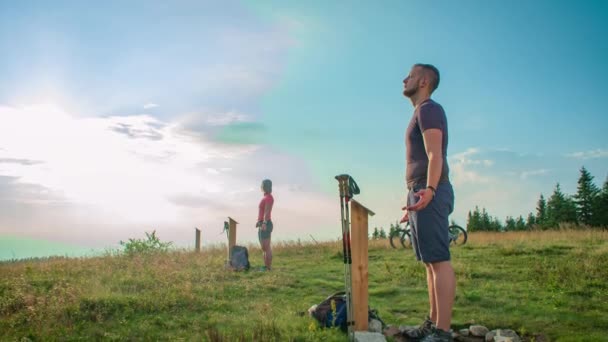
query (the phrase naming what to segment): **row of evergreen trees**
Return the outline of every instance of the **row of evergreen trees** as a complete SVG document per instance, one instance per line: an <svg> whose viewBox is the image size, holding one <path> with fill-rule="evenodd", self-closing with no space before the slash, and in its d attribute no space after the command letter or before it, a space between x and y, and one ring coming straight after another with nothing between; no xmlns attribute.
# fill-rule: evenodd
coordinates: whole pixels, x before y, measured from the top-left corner
<svg viewBox="0 0 608 342"><path fill-rule="evenodd" d="M371 237L372 237L373 240L381 239L385 239L388 237L386 232L383 227L379 227L381 228L379 230L378 227L375 227ZM393 230L391 223L391 234Z"/></svg>
<svg viewBox="0 0 608 342"><path fill-rule="evenodd" d="M535 213L529 213L526 218L520 216L516 218L510 216L506 218L504 225L495 217L490 216L484 207L480 212L478 207L468 213L467 226L467 231L518 231L536 229L547 229L558 228L560 223L566 223L596 227L608 227L608 177L600 190L593 181L594 177L582 166L580 173L576 194L571 196L563 193L558 182L551 196L547 199L541 194L537 204Z"/></svg>

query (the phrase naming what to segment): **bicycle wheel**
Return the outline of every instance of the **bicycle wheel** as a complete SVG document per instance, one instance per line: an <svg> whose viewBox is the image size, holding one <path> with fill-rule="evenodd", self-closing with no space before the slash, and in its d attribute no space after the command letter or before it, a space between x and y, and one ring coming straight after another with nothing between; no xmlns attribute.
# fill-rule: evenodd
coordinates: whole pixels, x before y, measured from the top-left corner
<svg viewBox="0 0 608 342"><path fill-rule="evenodd" d="M402 232L402 230L400 229L398 229L394 231L392 235L390 235L389 240L390 244L392 248L397 249L397 244L396 240L399 239Z"/></svg>
<svg viewBox="0 0 608 342"><path fill-rule="evenodd" d="M407 222L405 228L401 234L400 235L400 242L404 249L405 248L410 248L412 245L411 237L411 233L409 227L409 222Z"/></svg>
<svg viewBox="0 0 608 342"><path fill-rule="evenodd" d="M461 227L457 225L452 225L449 227L450 241L450 242L455 244L456 245L463 245L467 242L468 236L466 230Z"/></svg>

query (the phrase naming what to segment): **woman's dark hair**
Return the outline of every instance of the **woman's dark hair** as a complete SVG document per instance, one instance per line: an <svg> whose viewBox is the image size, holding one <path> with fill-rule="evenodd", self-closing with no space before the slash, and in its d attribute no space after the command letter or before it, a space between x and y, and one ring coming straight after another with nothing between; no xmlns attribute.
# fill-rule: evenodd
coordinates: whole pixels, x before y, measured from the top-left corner
<svg viewBox="0 0 608 342"><path fill-rule="evenodd" d="M272 193L272 181L268 179L264 179L262 182L262 188L265 193Z"/></svg>

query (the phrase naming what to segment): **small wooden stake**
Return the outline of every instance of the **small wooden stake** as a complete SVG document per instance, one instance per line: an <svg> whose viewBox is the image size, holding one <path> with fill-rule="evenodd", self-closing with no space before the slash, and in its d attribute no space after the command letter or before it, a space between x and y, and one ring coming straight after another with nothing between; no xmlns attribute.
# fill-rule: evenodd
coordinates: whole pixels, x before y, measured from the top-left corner
<svg viewBox="0 0 608 342"><path fill-rule="evenodd" d="M200 252L201 248L200 242L201 238L201 231L197 228L195 228L196 232L195 237L195 250L196 252Z"/></svg>

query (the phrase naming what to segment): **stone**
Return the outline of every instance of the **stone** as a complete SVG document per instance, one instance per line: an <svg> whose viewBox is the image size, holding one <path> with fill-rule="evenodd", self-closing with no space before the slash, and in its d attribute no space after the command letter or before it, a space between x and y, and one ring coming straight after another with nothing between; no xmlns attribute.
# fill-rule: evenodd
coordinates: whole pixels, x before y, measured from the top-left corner
<svg viewBox="0 0 608 342"><path fill-rule="evenodd" d="M501 336L495 336L494 338L494 342L513 342L512 339L513 338Z"/></svg>
<svg viewBox="0 0 608 342"><path fill-rule="evenodd" d="M413 326L401 325L400 327L399 325L399 329L402 333L403 332L407 330L413 330L418 328L418 326Z"/></svg>
<svg viewBox="0 0 608 342"><path fill-rule="evenodd" d="M386 342L386 340L385 336L380 333L371 332L357 331L356 331L354 335L356 336L354 338L355 342Z"/></svg>
<svg viewBox="0 0 608 342"><path fill-rule="evenodd" d="M376 319L371 319L369 323L368 324L368 331L372 332L381 333L382 333L382 322Z"/></svg>
<svg viewBox="0 0 608 342"><path fill-rule="evenodd" d="M484 337L488 334L489 330L489 329L483 326L479 325L471 325L469 329L471 335L473 336L480 337Z"/></svg>
<svg viewBox="0 0 608 342"><path fill-rule="evenodd" d="M455 338L454 337L454 341L463 342L483 342L485 341L484 337L463 336L462 336L459 336Z"/></svg>
<svg viewBox="0 0 608 342"><path fill-rule="evenodd" d="M387 326L387 327L383 332L386 337L392 337L400 334L401 332L401 331L398 327L392 326Z"/></svg>
<svg viewBox="0 0 608 342"><path fill-rule="evenodd" d="M485 342L521 342L521 339L516 332L510 329L498 329L488 332L485 336Z"/></svg>
<svg viewBox="0 0 608 342"><path fill-rule="evenodd" d="M470 335L469 329L460 329L459 331L459 335L464 336L469 336L469 333Z"/></svg>

